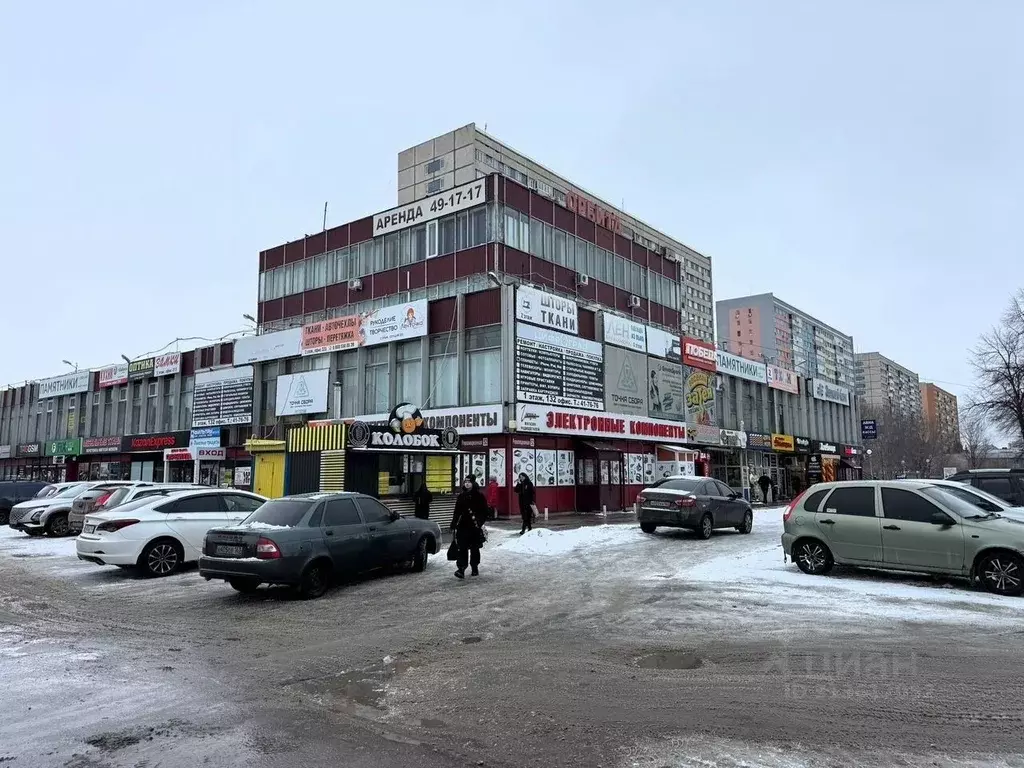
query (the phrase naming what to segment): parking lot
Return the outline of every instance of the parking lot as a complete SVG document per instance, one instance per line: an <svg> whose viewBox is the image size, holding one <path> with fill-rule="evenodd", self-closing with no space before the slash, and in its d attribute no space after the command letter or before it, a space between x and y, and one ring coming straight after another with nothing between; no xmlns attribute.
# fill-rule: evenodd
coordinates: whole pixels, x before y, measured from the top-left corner
<svg viewBox="0 0 1024 768"><path fill-rule="evenodd" d="M346 584L316 602L299 601L282 589L242 597L221 583L207 583L192 570L164 579L149 579L75 560L73 539L34 539L0 528L0 677L6 690L0 728L0 762L17 767L320 765L372 766L559 765L585 766L1024 765L1022 645L1021 601L987 594L962 582L838 569L828 577L809 577L782 561L780 509L758 510L751 536L721 531L706 543L685 532L641 533L635 523L533 532L522 538L496 528L484 550L480 577L458 582L443 556L432 559L425 573L379 573Z"/></svg>

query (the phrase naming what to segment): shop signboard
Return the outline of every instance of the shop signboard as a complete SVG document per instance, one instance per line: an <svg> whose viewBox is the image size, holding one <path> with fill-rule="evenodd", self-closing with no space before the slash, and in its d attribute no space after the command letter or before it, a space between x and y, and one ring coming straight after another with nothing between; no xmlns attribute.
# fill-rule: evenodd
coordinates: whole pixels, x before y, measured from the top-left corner
<svg viewBox="0 0 1024 768"><path fill-rule="evenodd" d="M129 367L127 363L114 365L105 367L99 371L98 383L100 388L108 388L113 386L122 385L128 381Z"/></svg>
<svg viewBox="0 0 1024 768"><path fill-rule="evenodd" d="M795 394L799 394L799 378L795 372L780 367L776 365L768 364L766 368L768 386L777 389Z"/></svg>
<svg viewBox="0 0 1024 768"><path fill-rule="evenodd" d="M811 390L813 397L820 400L831 402L845 406L850 406L850 395L849 390L821 379L812 379Z"/></svg>
<svg viewBox="0 0 1024 768"><path fill-rule="evenodd" d="M796 451L794 435L780 434L772 434L772 447L774 451L791 453Z"/></svg>
<svg viewBox="0 0 1024 768"><path fill-rule="evenodd" d="M375 237L394 232L483 204L486 200L486 179L479 179L417 201L405 204L374 215L373 220L373 236Z"/></svg>
<svg viewBox="0 0 1024 768"><path fill-rule="evenodd" d="M354 450L364 450L408 453L412 452L441 453L459 453L460 436L457 430L450 427L438 430L428 428L421 412L417 406L409 403L400 403L392 411L386 424L370 424L360 421L354 421L348 426L347 433L348 447Z"/></svg>
<svg viewBox="0 0 1024 768"><path fill-rule="evenodd" d="M222 444L222 431L221 427L204 427L190 430L189 446L193 448L219 448Z"/></svg>
<svg viewBox="0 0 1024 768"><path fill-rule="evenodd" d="M15 453L16 457L20 458L25 457L34 457L42 455L42 443L30 443L17 445Z"/></svg>
<svg viewBox="0 0 1024 768"><path fill-rule="evenodd" d="M943 479L947 479L955 475L958 471L957 467L943 467Z"/></svg>
<svg viewBox="0 0 1024 768"><path fill-rule="evenodd" d="M517 406L517 428L524 432L563 436L577 435L598 438L617 438L661 442L687 442L687 429L685 423L621 414L592 412L519 402Z"/></svg>
<svg viewBox="0 0 1024 768"><path fill-rule="evenodd" d="M747 436L746 432L734 430L721 429L721 443L725 446L740 448L747 448Z"/></svg>
<svg viewBox="0 0 1024 768"><path fill-rule="evenodd" d="M253 399L253 366L241 366L198 372L195 377L193 397L192 428L252 423Z"/></svg>
<svg viewBox="0 0 1024 768"><path fill-rule="evenodd" d="M288 375L277 376L276 416L326 413L328 409L329 369L319 369Z"/></svg>
<svg viewBox="0 0 1024 768"><path fill-rule="evenodd" d="M164 450L164 461L223 461L226 457L226 449L218 447L216 448L209 447L185 446L187 447L169 448Z"/></svg>
<svg viewBox="0 0 1024 768"><path fill-rule="evenodd" d="M717 371L717 351L714 344L691 337L682 337L683 363L688 366L712 372Z"/></svg>
<svg viewBox="0 0 1024 768"><path fill-rule="evenodd" d="M720 445L722 440L721 430L716 427L704 424L688 424L687 426L690 442L697 443L715 445Z"/></svg>
<svg viewBox="0 0 1024 768"><path fill-rule="evenodd" d="M646 330L647 346L648 355L667 359L671 362L680 363L682 359L682 349L680 337L676 334L672 334L658 328L648 326Z"/></svg>
<svg viewBox="0 0 1024 768"><path fill-rule="evenodd" d="M700 424L706 426L715 426L716 422L715 412L716 380L716 374L703 369L685 368L686 376L684 387L686 402L686 422L693 424Z"/></svg>
<svg viewBox="0 0 1024 768"><path fill-rule="evenodd" d="M428 301L423 299L389 306L363 313L344 316L304 325L301 332L300 352L304 356L317 355L421 337L427 334Z"/></svg>
<svg viewBox="0 0 1024 768"><path fill-rule="evenodd" d="M576 302L571 299L545 292L526 286L521 286L516 288L516 320L574 335L578 334L578 310Z"/></svg>
<svg viewBox="0 0 1024 768"><path fill-rule="evenodd" d="M132 435L127 435L121 438L121 452L126 453L155 452L161 452L169 448L175 448L188 447L190 436L190 431L177 431L175 432Z"/></svg>
<svg viewBox="0 0 1024 768"><path fill-rule="evenodd" d="M7 459L11 458L12 452L12 447L9 445L0 445L0 459Z"/></svg>
<svg viewBox="0 0 1024 768"><path fill-rule="evenodd" d="M441 430L448 427L456 429L461 436L499 434L504 431L503 406L495 405L472 406L422 410L421 414L428 429ZM388 423L389 413L356 416L354 420L374 425Z"/></svg>
<svg viewBox="0 0 1024 768"><path fill-rule="evenodd" d="M81 393L89 391L92 377L91 371L85 370L62 375L41 380L38 383L38 399L40 400Z"/></svg>
<svg viewBox="0 0 1024 768"><path fill-rule="evenodd" d="M624 317L607 312L602 312L603 322L603 342L608 345L617 346L643 353L647 352L646 326Z"/></svg>
<svg viewBox="0 0 1024 768"><path fill-rule="evenodd" d="M839 456L839 448L836 443L824 441L812 441L811 446L811 452L815 454L833 455L835 456Z"/></svg>
<svg viewBox="0 0 1024 768"><path fill-rule="evenodd" d="M765 433L751 432L747 431L747 448L755 450L772 451L772 435Z"/></svg>
<svg viewBox="0 0 1024 768"><path fill-rule="evenodd" d="M866 419L861 421L861 436L863 440L872 439L877 439L878 433L877 422L873 419Z"/></svg>
<svg viewBox="0 0 1024 768"><path fill-rule="evenodd" d="M794 436L795 451L798 453L809 453L811 449L811 445L812 441L808 438L800 436Z"/></svg>
<svg viewBox="0 0 1024 768"><path fill-rule="evenodd" d="M103 436L103 437L82 438L81 455L93 455L113 453L120 453L122 445L122 436Z"/></svg>
<svg viewBox="0 0 1024 768"><path fill-rule="evenodd" d="M159 377L173 375L177 375L181 369L181 354L177 352L161 354L155 358L154 365L154 376Z"/></svg>
<svg viewBox="0 0 1024 768"><path fill-rule="evenodd" d="M716 364L718 373L726 374L737 378L760 383L767 383L766 364L754 361L716 349Z"/></svg>
<svg viewBox="0 0 1024 768"><path fill-rule="evenodd" d="M44 447L44 455L49 456L77 456L81 454L82 450L82 442L81 438L72 438L47 442Z"/></svg>
<svg viewBox="0 0 1024 768"><path fill-rule="evenodd" d="M553 405L600 410L604 408L604 371L602 347L599 343L551 330L520 323L516 325L516 387L518 400Z"/></svg>
<svg viewBox="0 0 1024 768"><path fill-rule="evenodd" d="M684 368L680 364L655 358L648 358L648 381L649 415L653 417L684 420L686 413L686 397L684 379Z"/></svg>
<svg viewBox="0 0 1024 768"><path fill-rule="evenodd" d="M148 378L155 375L156 361L156 357L148 357L142 359L134 360L128 363L128 379L134 381Z"/></svg>
<svg viewBox="0 0 1024 768"><path fill-rule="evenodd" d="M645 353L632 351L612 346L606 346L604 350L604 379L605 410L611 412L647 416L649 411L647 359Z"/></svg>
<svg viewBox="0 0 1024 768"><path fill-rule="evenodd" d="M244 336L234 340L233 359L235 365L242 365L297 356L301 355L302 335L302 327L296 327L276 332L254 336Z"/></svg>

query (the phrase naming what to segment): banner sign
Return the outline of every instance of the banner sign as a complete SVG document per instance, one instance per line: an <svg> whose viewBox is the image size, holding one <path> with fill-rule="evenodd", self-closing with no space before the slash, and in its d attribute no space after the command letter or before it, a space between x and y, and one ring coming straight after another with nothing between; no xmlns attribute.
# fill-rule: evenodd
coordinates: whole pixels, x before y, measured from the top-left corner
<svg viewBox="0 0 1024 768"><path fill-rule="evenodd" d="M812 453L818 454L835 455L839 456L839 450L837 444L823 441L812 441L812 445L811 447Z"/></svg>
<svg viewBox="0 0 1024 768"><path fill-rule="evenodd" d="M277 376L276 416L327 413L328 407L329 369L320 369L288 375Z"/></svg>
<svg viewBox="0 0 1024 768"><path fill-rule="evenodd" d="M86 370L40 380L38 384L38 400L81 393L89 391L91 383L92 375L90 371Z"/></svg>
<svg viewBox="0 0 1024 768"><path fill-rule="evenodd" d="M796 452L801 453L809 453L811 448L811 441L809 438L798 436L794 436L794 441Z"/></svg>
<svg viewBox="0 0 1024 768"><path fill-rule="evenodd" d="M713 372L717 371L717 350L713 344L691 337L683 337L682 341L683 351L683 363L691 367Z"/></svg>
<svg viewBox="0 0 1024 768"><path fill-rule="evenodd" d="M100 370L98 383L100 388L105 388L125 384L128 380L128 363L124 363L106 367Z"/></svg>
<svg viewBox="0 0 1024 768"><path fill-rule="evenodd" d="M872 439L877 439L878 433L877 422L873 419L861 421L861 436L863 440Z"/></svg>
<svg viewBox="0 0 1024 768"><path fill-rule="evenodd" d="M596 342L539 327L516 323L516 386L517 400L599 410L604 408L604 373L602 345Z"/></svg>
<svg viewBox="0 0 1024 768"><path fill-rule="evenodd" d="M720 350L716 350L717 372L729 375L739 378L760 383L767 383L766 365L746 358L730 354Z"/></svg>
<svg viewBox="0 0 1024 768"><path fill-rule="evenodd" d="M688 423L710 426L715 426L715 374L707 371L708 370L686 369L687 373L684 386L686 401L686 419Z"/></svg>
<svg viewBox="0 0 1024 768"><path fill-rule="evenodd" d="M373 236L375 237L400 230L482 204L486 201L486 192L485 179L479 179L427 198L388 210L373 217Z"/></svg>
<svg viewBox="0 0 1024 768"><path fill-rule="evenodd" d="M176 431L178 432L138 435L128 435L121 438L121 452L125 453L140 452L153 452L162 451L168 448L187 447L190 437L190 431Z"/></svg>
<svg viewBox="0 0 1024 768"><path fill-rule="evenodd" d="M606 312L602 312L604 332L603 339L604 343L629 349L643 353L647 352L647 339L646 326L626 318Z"/></svg>
<svg viewBox="0 0 1024 768"><path fill-rule="evenodd" d="M686 413L686 397L683 374L685 369L680 364L658 359L648 358L649 415L653 417L661 417L684 420Z"/></svg>
<svg viewBox="0 0 1024 768"><path fill-rule="evenodd" d="M795 452L796 448L794 436L782 434L772 434L772 447L775 451L784 452Z"/></svg>
<svg viewBox="0 0 1024 768"><path fill-rule="evenodd" d="M80 437L46 442L44 453L48 456L77 456L81 454L82 450L82 442Z"/></svg>
<svg viewBox="0 0 1024 768"><path fill-rule="evenodd" d="M682 349L680 337L676 334L671 334L660 329L648 326L646 330L647 342L647 351L649 355L667 359L672 362L678 363L682 362Z"/></svg>
<svg viewBox="0 0 1024 768"><path fill-rule="evenodd" d="M516 288L516 316L517 320L572 334L578 334L578 310L576 302L570 299L541 291L530 287L522 286Z"/></svg>
<svg viewBox="0 0 1024 768"><path fill-rule="evenodd" d="M767 374L767 382L770 387L795 394L799 394L799 378L795 372L782 368L778 366L770 364L766 366Z"/></svg>
<svg viewBox="0 0 1024 768"><path fill-rule="evenodd" d="M154 375L157 377L172 375L177 375L181 369L181 354L177 352L161 354L155 358L154 365Z"/></svg>
<svg viewBox="0 0 1024 768"><path fill-rule="evenodd" d="M648 400L647 359L643 352L634 352L608 345L604 351L604 375L605 409L611 412L647 416L649 408Z"/></svg>
<svg viewBox="0 0 1024 768"><path fill-rule="evenodd" d="M504 431L503 407L499 405L472 406L452 408L431 409L420 411L426 428L440 431L447 427L455 428L462 437L469 435L499 434ZM385 413L354 417L354 421L361 421L371 425L386 424L390 415ZM461 445L466 446L464 439Z"/></svg>
<svg viewBox="0 0 1024 768"><path fill-rule="evenodd" d="M244 336L234 340L233 359L235 365L242 365L297 356L301 355L302 333L302 328L296 327L277 332L253 336Z"/></svg>
<svg viewBox="0 0 1024 768"><path fill-rule="evenodd" d="M567 436L572 435L639 440L685 442L687 438L686 424L644 417L634 417L622 414L598 413L557 408L549 408L542 405L519 403L517 407L517 428L524 432Z"/></svg>
<svg viewBox="0 0 1024 768"><path fill-rule="evenodd" d="M849 390L821 379L812 379L812 386L811 390L813 398L846 406L850 406L850 395Z"/></svg>
<svg viewBox="0 0 1024 768"><path fill-rule="evenodd" d="M747 432L747 444L748 448L757 450L768 451L772 451L772 438L771 434L752 432Z"/></svg>
<svg viewBox="0 0 1024 768"><path fill-rule="evenodd" d="M347 428L348 447L355 450L366 450L404 452L417 451L435 453L458 453L460 438L458 431L450 427L438 431L428 428L418 407L408 403L400 403L389 415L388 423L384 425L373 425L358 421L352 422Z"/></svg>
<svg viewBox="0 0 1024 768"><path fill-rule="evenodd" d="M428 301L423 299L415 301L386 307L361 314L349 315L309 324L302 328L300 351L303 356L315 355L421 337L427 334Z"/></svg>
<svg viewBox="0 0 1024 768"><path fill-rule="evenodd" d="M122 436L102 436L104 437L83 438L81 449L83 455L91 455L113 453L121 452Z"/></svg>
<svg viewBox="0 0 1024 768"><path fill-rule="evenodd" d="M221 447L222 441L222 429L219 427L205 427L190 430L189 448L216 448Z"/></svg>
<svg viewBox="0 0 1024 768"><path fill-rule="evenodd" d="M254 374L252 366L242 366L235 368L224 368L196 373L193 396L192 428L252 423L253 399L253 378Z"/></svg>

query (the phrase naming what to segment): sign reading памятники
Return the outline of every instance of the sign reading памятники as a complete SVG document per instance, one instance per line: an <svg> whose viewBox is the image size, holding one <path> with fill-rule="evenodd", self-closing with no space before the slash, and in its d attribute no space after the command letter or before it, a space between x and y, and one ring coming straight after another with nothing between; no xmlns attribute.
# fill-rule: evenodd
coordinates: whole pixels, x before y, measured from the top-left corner
<svg viewBox="0 0 1024 768"><path fill-rule="evenodd" d="M762 383L767 383L767 370L765 364L718 350L716 350L717 372L747 380Z"/></svg>

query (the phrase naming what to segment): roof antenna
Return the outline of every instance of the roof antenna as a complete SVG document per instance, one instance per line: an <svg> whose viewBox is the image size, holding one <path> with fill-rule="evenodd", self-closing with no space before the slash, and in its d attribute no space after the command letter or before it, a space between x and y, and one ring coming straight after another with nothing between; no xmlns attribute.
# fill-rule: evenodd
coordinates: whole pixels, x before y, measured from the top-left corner
<svg viewBox="0 0 1024 768"><path fill-rule="evenodd" d="M327 213L328 207L328 203L329 202L325 201L323 217L323 231L326 231Z"/></svg>

